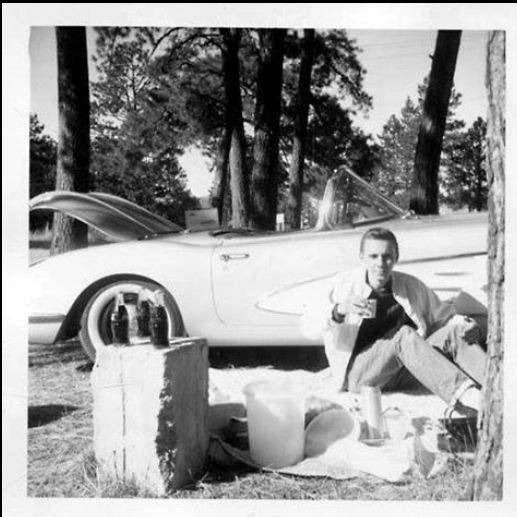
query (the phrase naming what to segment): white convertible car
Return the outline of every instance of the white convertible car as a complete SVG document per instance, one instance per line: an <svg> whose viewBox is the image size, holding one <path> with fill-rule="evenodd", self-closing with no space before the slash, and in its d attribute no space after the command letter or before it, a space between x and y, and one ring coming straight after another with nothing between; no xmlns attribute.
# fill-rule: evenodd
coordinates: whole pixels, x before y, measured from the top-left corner
<svg viewBox="0 0 517 517"><path fill-rule="evenodd" d="M211 232L190 232L121 198L99 193L50 192L32 198L30 210L56 210L87 223L117 242L65 253L33 264L30 268L31 303L29 321L30 342L48 344L78 335L87 353L94 358L97 349L111 343L110 318L116 292L123 291L132 317L137 293L141 287L165 290L171 335L205 336L211 346L233 346L316 345L301 335L298 319L306 302L329 289L334 275L357 266L360 236L370 227L382 225L392 230L399 240L400 254L399 270L415 274L435 290L440 297L455 302L459 311L475 318L486 328L486 279L487 213L455 213L447 215L419 217L408 215L355 174L342 170L330 179L321 200L313 200L303 209L304 229L295 231L265 232L247 229L216 230Z"/></svg>

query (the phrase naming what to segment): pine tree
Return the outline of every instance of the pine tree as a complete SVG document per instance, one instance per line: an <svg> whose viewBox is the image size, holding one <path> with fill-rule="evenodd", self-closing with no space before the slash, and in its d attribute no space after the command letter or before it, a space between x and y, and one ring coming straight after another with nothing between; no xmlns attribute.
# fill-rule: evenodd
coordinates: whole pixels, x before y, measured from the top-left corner
<svg viewBox="0 0 517 517"><path fill-rule="evenodd" d="M425 96L416 149L412 184L409 207L417 214L438 214L438 178L443 139L457 58L461 36L461 31L443 31L438 31L427 91Z"/></svg>
<svg viewBox="0 0 517 517"><path fill-rule="evenodd" d="M488 332L487 355L489 360L485 375L483 394L482 412L480 422L480 437L476 453L473 475L467 494L469 499L478 500L501 500L503 496L503 408L504 305L505 263L505 100L505 31L494 31L489 34L487 49L487 83L489 108L487 126L487 151L489 199L488 300Z"/></svg>
<svg viewBox="0 0 517 517"><path fill-rule="evenodd" d="M90 186L89 163L90 153L89 92L86 42L86 31L84 27L56 27L58 74L59 130L57 156L56 189L80 192L87 192ZM53 232L50 253L55 254L86 246L88 236L86 224L57 213L54 216Z"/></svg>

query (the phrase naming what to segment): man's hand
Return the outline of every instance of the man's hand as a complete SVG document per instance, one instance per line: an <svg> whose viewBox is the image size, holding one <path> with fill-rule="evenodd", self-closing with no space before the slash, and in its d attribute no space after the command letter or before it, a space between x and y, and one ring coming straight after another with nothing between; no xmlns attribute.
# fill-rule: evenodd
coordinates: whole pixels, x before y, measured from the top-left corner
<svg viewBox="0 0 517 517"><path fill-rule="evenodd" d="M460 331L460 335L465 342L469 344L480 343L481 337L480 327L475 320L466 316L460 315L456 315L452 318L451 322L459 327Z"/></svg>

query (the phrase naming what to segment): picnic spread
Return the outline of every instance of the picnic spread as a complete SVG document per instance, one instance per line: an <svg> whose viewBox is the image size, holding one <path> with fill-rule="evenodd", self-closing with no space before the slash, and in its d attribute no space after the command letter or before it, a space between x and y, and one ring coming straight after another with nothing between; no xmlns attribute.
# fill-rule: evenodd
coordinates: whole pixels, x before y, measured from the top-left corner
<svg viewBox="0 0 517 517"><path fill-rule="evenodd" d="M283 371L270 368L217 370L212 367L209 371L209 417L211 434L209 452L210 460L223 467L242 464L261 470L299 476L326 477L342 480L369 474L390 482L398 482L411 477L430 478L442 470L451 454L472 456L475 446L476 423L448 420L445 415L446 405L440 398L428 392L393 392L378 394L376 404L357 394L335 390L329 369L315 373L303 370ZM462 431L469 430L467 434L453 433L458 424L463 424ZM381 425L382 429L375 434L372 424ZM382 414L381 423L375 421L375 412Z"/></svg>

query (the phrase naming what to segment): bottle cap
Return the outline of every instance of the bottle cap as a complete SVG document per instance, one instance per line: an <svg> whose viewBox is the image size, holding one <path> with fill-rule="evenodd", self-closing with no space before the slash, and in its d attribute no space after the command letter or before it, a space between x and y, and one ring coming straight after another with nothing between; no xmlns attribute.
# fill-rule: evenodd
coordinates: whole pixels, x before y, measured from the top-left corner
<svg viewBox="0 0 517 517"><path fill-rule="evenodd" d="M155 305L158 306L163 306L164 304L164 294L162 290L156 290L155 292L154 290L154 295Z"/></svg>

